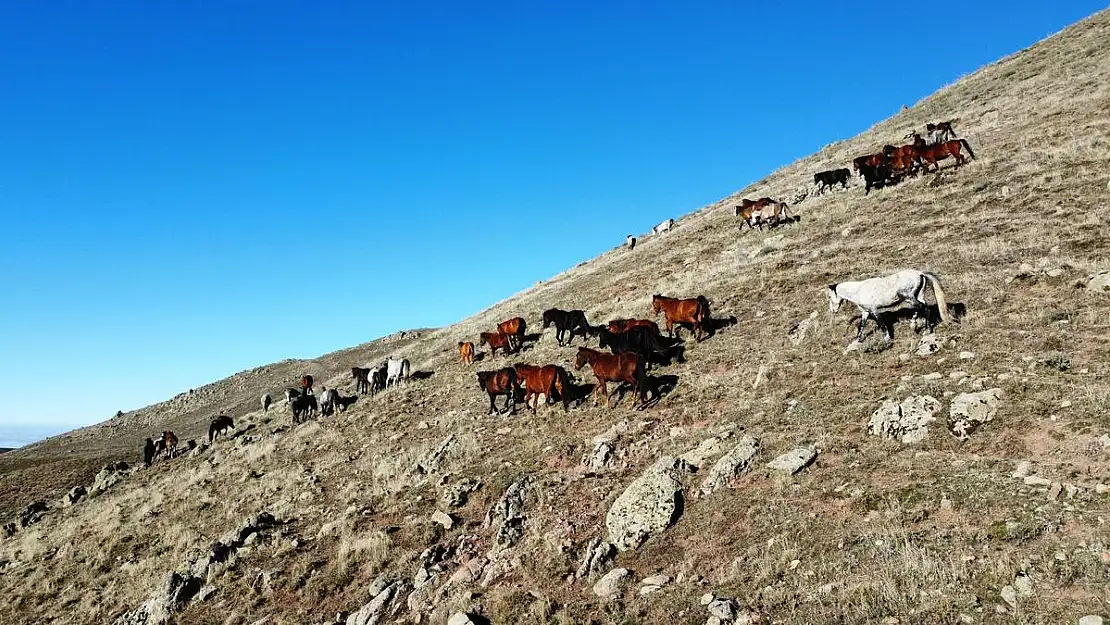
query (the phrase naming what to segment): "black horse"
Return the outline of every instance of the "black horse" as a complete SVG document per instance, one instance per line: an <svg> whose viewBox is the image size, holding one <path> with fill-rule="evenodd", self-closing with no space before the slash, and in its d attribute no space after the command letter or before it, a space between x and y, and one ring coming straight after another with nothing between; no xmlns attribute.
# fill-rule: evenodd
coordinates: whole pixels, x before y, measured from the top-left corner
<svg viewBox="0 0 1110 625"><path fill-rule="evenodd" d="M557 341L559 345L570 345L576 334L580 334L585 341L587 335L592 329L586 318L584 311L580 310L567 311L553 308L545 311L542 316L542 327L547 328L550 324L555 324Z"/></svg>

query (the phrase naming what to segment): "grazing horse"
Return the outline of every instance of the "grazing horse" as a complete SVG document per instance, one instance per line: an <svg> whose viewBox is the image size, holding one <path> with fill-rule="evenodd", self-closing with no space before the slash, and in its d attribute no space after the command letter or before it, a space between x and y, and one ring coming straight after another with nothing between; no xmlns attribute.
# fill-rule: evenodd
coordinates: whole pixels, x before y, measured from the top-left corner
<svg viewBox="0 0 1110 625"><path fill-rule="evenodd" d="M615 319L610 321L607 326L608 331L614 334L620 334L637 327L641 327L646 328L655 334L661 336L659 328L655 321L643 319Z"/></svg>
<svg viewBox="0 0 1110 625"><path fill-rule="evenodd" d="M302 376L301 381L302 393L311 395L313 392L313 377L307 374Z"/></svg>
<svg viewBox="0 0 1110 625"><path fill-rule="evenodd" d="M497 332L510 336L510 340L514 341L514 350L518 350L522 347L527 325L525 321L522 317L516 317L502 322L497 325Z"/></svg>
<svg viewBox="0 0 1110 625"><path fill-rule="evenodd" d="M666 297L655 293L652 299L652 309L656 317L661 310L664 314L669 337L675 337L674 327L676 323L688 323L692 325L695 335L695 340L699 342L704 339L707 333L706 326L710 319L710 313L709 302L705 297L700 295L695 298L682 299Z"/></svg>
<svg viewBox="0 0 1110 625"><path fill-rule="evenodd" d="M974 159L975 155L966 140L961 138L944 142L929 146L922 145L919 150L920 157L923 162L922 167L927 173L929 164L934 166L934 171L939 171L939 166L938 161L951 156L955 158L957 168L968 161L961 153L961 146L967 150L969 156Z"/></svg>
<svg viewBox="0 0 1110 625"><path fill-rule="evenodd" d="M675 222L674 218L670 218L665 221L653 227L652 230L653 234L658 235L670 229L674 226Z"/></svg>
<svg viewBox="0 0 1110 625"><path fill-rule="evenodd" d="M630 251L634 249L636 243L636 239L633 235L629 234L626 237L626 246Z"/></svg>
<svg viewBox="0 0 1110 625"><path fill-rule="evenodd" d="M515 351L513 348L513 343L510 336L499 332L493 333L483 332L479 334L480 340L479 345L488 345L490 348L491 356L495 355L497 350L501 349L506 355Z"/></svg>
<svg viewBox="0 0 1110 625"><path fill-rule="evenodd" d="M832 188L834 185L839 183L843 188L847 188L848 182L852 172L846 168L831 170L819 172L814 174L814 183L817 187L816 192L821 193L827 188Z"/></svg>
<svg viewBox="0 0 1110 625"><path fill-rule="evenodd" d="M491 414L496 411L495 404L495 397L499 395L506 395L506 411L511 409L511 413L515 415L516 393L518 382L515 368L508 367L497 370L477 372L478 385L489 394L490 406L487 414Z"/></svg>
<svg viewBox="0 0 1110 625"><path fill-rule="evenodd" d="M407 382L410 376L410 363L407 358L397 359L391 357L386 361L387 369L386 387L392 386L403 382Z"/></svg>
<svg viewBox="0 0 1110 625"><path fill-rule="evenodd" d="M561 367L554 365L538 366L523 364L515 364L514 369L516 373L517 380L521 382L525 390L525 404L528 408L530 398L535 397L532 407L533 413L537 412L540 394L545 395L545 403L549 404L553 403L553 395L556 390L562 401L564 408L564 412L568 411L570 386L568 373Z"/></svg>
<svg viewBox="0 0 1110 625"><path fill-rule="evenodd" d="M263 394L260 399L261 405L264 412L268 412L268 409L272 403L272 397L268 394Z"/></svg>
<svg viewBox="0 0 1110 625"><path fill-rule="evenodd" d="M856 342L862 341L864 327L868 318L872 318L885 331L887 342L893 341L893 329L889 324L885 324L878 313L881 309L892 309L906 302L910 303L915 311L914 318L920 313L924 312L929 320L928 306L921 298L926 285L931 286L942 321L949 322L952 318L948 308L945 292L934 274L913 269L906 269L886 276L871 278L859 281L849 281L831 284L827 288L830 312L836 313L844 300L854 303L860 311L861 315Z"/></svg>
<svg viewBox="0 0 1110 625"><path fill-rule="evenodd" d="M588 362L598 382L592 394L596 406L598 393L602 394L606 399L606 405L611 408L607 384L611 381L628 383L641 399L639 408L643 408L646 403L646 395L649 384L645 371L643 360L640 356L630 353L615 355L606 354L586 347L580 347L577 354L575 367L578 371Z"/></svg>
<svg viewBox="0 0 1110 625"><path fill-rule="evenodd" d="M468 365L473 363L474 361L475 348L473 342L458 342L458 348L463 365L464 364Z"/></svg>
<svg viewBox="0 0 1110 625"><path fill-rule="evenodd" d="M209 442L212 443L217 435L221 434L221 433L226 435L227 431L234 428L234 424L232 418L226 415L219 415L211 423L209 429Z"/></svg>
<svg viewBox="0 0 1110 625"><path fill-rule="evenodd" d="M638 355L643 359L646 371L650 369L654 360L668 361L673 359L683 362L682 348L679 340L672 340L671 344L667 344L657 331L643 326L636 326L622 333L614 333L604 329L599 329L599 345L603 348L608 347L613 354L628 353L633 353Z"/></svg>
<svg viewBox="0 0 1110 625"><path fill-rule="evenodd" d="M363 392L368 392L370 388L369 376L370 372L370 368L356 367L351 367L351 373L352 379L356 385L356 393Z"/></svg>
<svg viewBox="0 0 1110 625"><path fill-rule="evenodd" d="M370 393L373 394L384 389L385 389L387 380L387 366L385 362L370 370L369 376L370 384Z"/></svg>
<svg viewBox="0 0 1110 625"><path fill-rule="evenodd" d="M545 329L551 325L555 325L557 343L561 346L565 344L569 345L576 334L581 334L584 340L592 329L583 310L575 310L567 311L555 308L544 311L542 318L542 328Z"/></svg>

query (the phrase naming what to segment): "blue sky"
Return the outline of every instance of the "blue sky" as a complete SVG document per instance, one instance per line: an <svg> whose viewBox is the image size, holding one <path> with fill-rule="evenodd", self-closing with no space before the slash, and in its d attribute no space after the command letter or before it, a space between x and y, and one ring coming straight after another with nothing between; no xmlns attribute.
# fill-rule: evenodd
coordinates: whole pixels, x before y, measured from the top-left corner
<svg viewBox="0 0 1110 625"><path fill-rule="evenodd" d="M0 439L19 438L17 427L68 429L148 404L247 368L291 357L313 357L405 328L447 325L617 244L628 234L707 204L832 141L853 135L961 76L1043 38L1105 6L1103 2L978 1L951 12L889 2L698 3L562 2L261 3L17 2L0 0L0 212L8 226L0 260L6 283L0 313L0 374L11 391L0 410ZM894 55L882 42L932 32L946 33L938 44Z"/></svg>

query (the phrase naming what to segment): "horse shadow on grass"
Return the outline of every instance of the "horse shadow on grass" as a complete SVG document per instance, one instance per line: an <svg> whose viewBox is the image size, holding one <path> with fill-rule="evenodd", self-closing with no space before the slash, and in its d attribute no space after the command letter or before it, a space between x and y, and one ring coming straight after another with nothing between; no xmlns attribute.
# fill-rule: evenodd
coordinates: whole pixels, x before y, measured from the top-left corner
<svg viewBox="0 0 1110 625"><path fill-rule="evenodd" d="M430 378L434 375L434 371L428 371L418 370L411 373L410 378L413 380L419 381L426 380Z"/></svg>
<svg viewBox="0 0 1110 625"><path fill-rule="evenodd" d="M728 317L715 318L711 317L703 324L707 334L703 340L711 338L725 328L736 325L739 322L736 316L732 315ZM692 324L684 322L675 322L674 326L676 330L675 335L676 341L679 337L678 328L680 328L686 332L686 337L691 338L694 336L694 329Z"/></svg>
<svg viewBox="0 0 1110 625"><path fill-rule="evenodd" d="M930 304L924 319L917 317L915 325L914 319L916 311L912 308L903 308L878 313L879 323L886 327L894 328L898 322L907 322L915 333L919 333L929 328L934 328L942 322L940 315L939 308L936 304ZM952 302L948 304L951 317L956 323L960 323L967 316L967 308L965 303L959 302ZM871 325L870 331L865 333L865 337L881 330L875 325ZM858 330L858 317L855 324Z"/></svg>

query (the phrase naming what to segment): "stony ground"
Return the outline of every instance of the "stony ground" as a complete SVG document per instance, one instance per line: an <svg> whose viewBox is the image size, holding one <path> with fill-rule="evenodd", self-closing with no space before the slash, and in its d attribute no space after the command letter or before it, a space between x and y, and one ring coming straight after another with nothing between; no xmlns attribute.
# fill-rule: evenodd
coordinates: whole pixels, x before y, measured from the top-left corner
<svg viewBox="0 0 1110 625"><path fill-rule="evenodd" d="M28 524L0 543L0 621L18 623L446 623L536 623L1073 623L1085 615L1110 614L1110 359L1110 293L1087 288L1110 268L1104 253L1110 202L1110 13L1105 12L958 82L851 140L829 146L731 197L683 217L668 234L643 237L633 252L617 248L449 328L413 333L313 361L277 363L109 423L2 457L4 510L13 519L34 499L51 507L23 515ZM612 410L585 403L491 416L473 373L518 361L573 366L574 348L561 348L537 323L546 307L583 308L591 320L650 316L650 295L708 296L716 319L737 318L704 342L687 341L687 360L651 371L666 391L658 405L636 412L627 397ZM849 310L831 315L822 294L826 283L887 273L907 266L933 271L967 314L930 336L901 321L890 347L870 333L857 349L846 350L855 332ZM862 186L817 195L806 184L813 172L842 166L926 123L953 117L978 159L863 196ZM293 426L283 402L264 415L253 402L307 372L352 395L345 368L391 354L406 355L427 378L359 400L345 413ZM109 460L135 459L133 441L170 424L197 439L217 409L236 416L233 437L146 469L101 466ZM518 314L536 335L520 355L459 364L455 344ZM790 199L802 220L772 232L741 232L731 210L737 198L768 196ZM70 506L65 491L84 484L89 492Z"/></svg>

